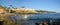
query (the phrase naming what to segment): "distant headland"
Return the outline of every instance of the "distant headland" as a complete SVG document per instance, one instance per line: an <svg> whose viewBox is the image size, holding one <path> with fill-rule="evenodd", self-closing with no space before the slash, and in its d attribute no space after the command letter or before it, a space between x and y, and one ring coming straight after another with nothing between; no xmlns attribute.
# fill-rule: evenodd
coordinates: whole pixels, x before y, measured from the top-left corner
<svg viewBox="0 0 60 25"><path fill-rule="evenodd" d="M27 8L23 7L19 8L9 7L5 7L0 5L0 13L10 13L21 14L46 14L51 13L55 13L57 12L48 11L40 10L36 10L32 8Z"/></svg>

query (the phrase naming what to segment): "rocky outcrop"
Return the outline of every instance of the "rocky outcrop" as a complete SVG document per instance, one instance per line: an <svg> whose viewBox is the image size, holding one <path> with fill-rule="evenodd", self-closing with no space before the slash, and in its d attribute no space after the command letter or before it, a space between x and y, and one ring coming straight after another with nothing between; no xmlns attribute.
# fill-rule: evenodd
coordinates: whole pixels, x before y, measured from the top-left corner
<svg viewBox="0 0 60 25"><path fill-rule="evenodd" d="M0 6L0 13L7 13L8 11L2 6Z"/></svg>
<svg viewBox="0 0 60 25"><path fill-rule="evenodd" d="M15 23L12 19L8 18L12 15L15 15L13 14L0 14L0 21L3 21L3 25L22 25L17 23Z"/></svg>

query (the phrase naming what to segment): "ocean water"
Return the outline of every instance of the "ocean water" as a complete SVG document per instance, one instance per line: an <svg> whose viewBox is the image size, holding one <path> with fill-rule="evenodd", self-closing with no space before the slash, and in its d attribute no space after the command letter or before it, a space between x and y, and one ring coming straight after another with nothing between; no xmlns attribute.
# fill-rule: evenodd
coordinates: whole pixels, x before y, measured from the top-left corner
<svg viewBox="0 0 60 25"><path fill-rule="evenodd" d="M56 19L60 19L60 13L56 13L54 14L29 14L21 15L17 14L16 16L11 16L12 20L16 22L17 23L23 23L23 25L35 25L35 23L47 22L45 21L50 22L50 20Z"/></svg>

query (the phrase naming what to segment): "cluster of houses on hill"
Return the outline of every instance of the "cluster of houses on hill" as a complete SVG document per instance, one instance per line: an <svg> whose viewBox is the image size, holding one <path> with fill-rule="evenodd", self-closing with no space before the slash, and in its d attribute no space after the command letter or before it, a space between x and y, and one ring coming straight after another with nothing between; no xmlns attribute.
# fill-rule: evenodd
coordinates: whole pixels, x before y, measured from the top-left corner
<svg viewBox="0 0 60 25"><path fill-rule="evenodd" d="M36 10L29 8L11 8L9 9L2 6L0 6L0 13L19 13L17 14L25 13L23 14L27 13L31 13L29 14L34 13L44 14L49 13L55 13L57 12L52 12L40 10Z"/></svg>

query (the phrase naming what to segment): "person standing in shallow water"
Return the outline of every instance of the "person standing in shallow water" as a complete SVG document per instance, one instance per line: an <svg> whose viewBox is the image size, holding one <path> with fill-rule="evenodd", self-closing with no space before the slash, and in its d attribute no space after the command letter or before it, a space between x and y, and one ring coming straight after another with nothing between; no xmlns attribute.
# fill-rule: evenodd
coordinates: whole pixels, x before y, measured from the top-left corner
<svg viewBox="0 0 60 25"><path fill-rule="evenodd" d="M36 23L34 24L38 25L40 24Z"/></svg>
<svg viewBox="0 0 60 25"><path fill-rule="evenodd" d="M49 25L50 25L50 23L46 23Z"/></svg>

